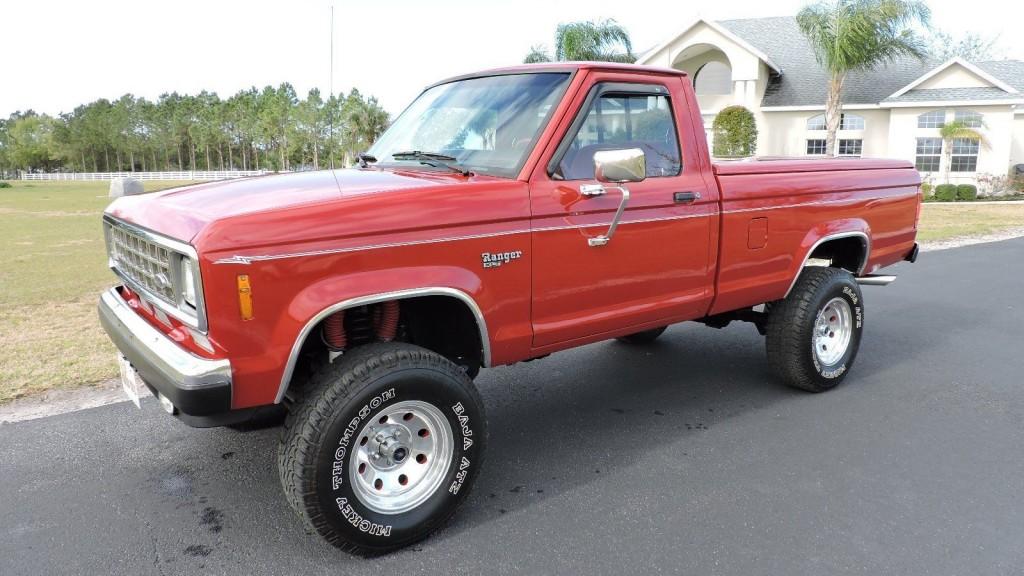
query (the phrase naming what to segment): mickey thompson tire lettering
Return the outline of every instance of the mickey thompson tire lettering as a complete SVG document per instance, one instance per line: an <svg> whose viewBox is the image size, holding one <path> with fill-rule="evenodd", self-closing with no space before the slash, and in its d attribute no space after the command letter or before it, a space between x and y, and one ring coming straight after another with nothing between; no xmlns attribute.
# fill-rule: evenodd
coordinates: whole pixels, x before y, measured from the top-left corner
<svg viewBox="0 0 1024 576"><path fill-rule="evenodd" d="M337 547L357 553L381 553L404 546L425 537L444 524L465 499L481 465L486 439L486 424L482 403L474 386L464 370L438 354L413 345L393 342L367 345L355 349L314 373L288 415L278 451L279 474L288 502L306 525ZM359 451L363 428L395 404L412 400L429 403L439 410L451 429L454 453L439 486L414 508L398 513L384 513L368 507L354 490L350 476L352 460Z"/></svg>
<svg viewBox="0 0 1024 576"><path fill-rule="evenodd" d="M382 536L386 537L390 536L392 526L385 526L371 522L365 519L348 504L347 498L342 497L335 499L339 509L346 520L361 531L377 536Z"/></svg>
<svg viewBox="0 0 1024 576"><path fill-rule="evenodd" d="M790 386L812 392L821 392L835 387L847 376L857 354L862 333L864 316L862 293L852 274L844 269L826 267L808 267L803 270L794 287L785 300L773 303L766 327L766 347L769 366L780 379ZM813 349L813 333L819 312L830 302L837 299L844 300L852 316L850 323L851 336L844 354L831 364L823 366Z"/></svg>
<svg viewBox="0 0 1024 576"><path fill-rule="evenodd" d="M335 491L343 484L345 472L343 462L347 453L351 438L359 429L362 423L372 411L379 408L388 401L393 399L395 394L393 387L374 397L360 409L357 416L352 418L338 442L338 446L334 454L334 462L332 466L332 487Z"/></svg>

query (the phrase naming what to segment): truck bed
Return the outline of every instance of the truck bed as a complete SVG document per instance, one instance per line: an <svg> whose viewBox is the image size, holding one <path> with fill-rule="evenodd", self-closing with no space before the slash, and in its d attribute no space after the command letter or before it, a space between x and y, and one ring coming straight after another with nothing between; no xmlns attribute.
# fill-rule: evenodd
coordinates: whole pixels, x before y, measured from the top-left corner
<svg viewBox="0 0 1024 576"><path fill-rule="evenodd" d="M874 159L760 159L714 163L713 169L720 191L720 215L718 293L711 309L712 314L750 306L784 297L813 248L823 239L843 237L860 240L867 249L867 257L858 272L869 273L902 260L913 248L917 224L920 178L913 166L905 161Z"/></svg>

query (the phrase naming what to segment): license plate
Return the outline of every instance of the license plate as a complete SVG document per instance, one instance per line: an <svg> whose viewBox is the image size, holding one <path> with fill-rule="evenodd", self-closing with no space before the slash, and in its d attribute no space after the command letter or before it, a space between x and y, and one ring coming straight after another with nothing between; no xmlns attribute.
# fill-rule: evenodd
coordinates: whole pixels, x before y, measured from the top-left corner
<svg viewBox="0 0 1024 576"><path fill-rule="evenodd" d="M145 386L142 381L137 372L127 359L123 355L118 355L118 361L120 369L122 388L125 394L137 407L141 408L141 397L145 391Z"/></svg>

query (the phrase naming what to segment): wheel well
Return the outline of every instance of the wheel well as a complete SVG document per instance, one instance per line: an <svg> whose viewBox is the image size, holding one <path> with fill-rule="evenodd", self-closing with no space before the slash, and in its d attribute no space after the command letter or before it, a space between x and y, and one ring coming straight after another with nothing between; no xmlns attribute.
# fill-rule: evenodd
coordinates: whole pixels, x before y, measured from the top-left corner
<svg viewBox="0 0 1024 576"><path fill-rule="evenodd" d="M810 265L812 260L818 263L824 263L828 266L842 268L856 274L860 273L866 261L868 248L866 239L858 235L828 240L815 247L806 262Z"/></svg>
<svg viewBox="0 0 1024 576"><path fill-rule="evenodd" d="M452 360L458 364L473 366L477 369L484 364L483 347L480 328L475 315L466 303L453 297L445 296L425 296L401 301L402 309L400 325L408 342L434 351Z"/></svg>
<svg viewBox="0 0 1024 576"><path fill-rule="evenodd" d="M395 299L399 305L399 318L394 340L411 343L431 350L465 367L470 374L475 374L486 362L484 337L487 331L478 322L478 314L464 301L454 296L444 295L425 295ZM332 350L324 336L325 325L334 313L344 311L344 325L347 336L346 351L377 340L373 327L373 315L385 302L379 301L337 309L321 319L307 333L286 386L279 394L279 399L284 391L303 384L317 364L327 360Z"/></svg>

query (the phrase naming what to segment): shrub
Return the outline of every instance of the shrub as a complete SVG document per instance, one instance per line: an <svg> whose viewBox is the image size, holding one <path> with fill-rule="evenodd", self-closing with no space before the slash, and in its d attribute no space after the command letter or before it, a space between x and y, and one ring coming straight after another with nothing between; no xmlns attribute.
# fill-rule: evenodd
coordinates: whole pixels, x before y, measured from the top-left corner
<svg viewBox="0 0 1024 576"><path fill-rule="evenodd" d="M934 189L934 185L929 183L925 182L921 184L921 190L923 198L928 198L933 195Z"/></svg>
<svg viewBox="0 0 1024 576"><path fill-rule="evenodd" d="M755 118L749 110L741 106L729 106L720 111L713 121L713 155L717 157L741 157L754 155L756 150L757 130Z"/></svg>
<svg viewBox="0 0 1024 576"><path fill-rule="evenodd" d="M958 200L971 201L976 200L978 196L977 186L968 184L961 184L956 187L956 195Z"/></svg>
<svg viewBox="0 0 1024 576"><path fill-rule="evenodd" d="M11 184L5 181L0 181L0 188L11 188Z"/></svg>
<svg viewBox="0 0 1024 576"><path fill-rule="evenodd" d="M936 186L934 195L936 200L943 201L955 201L957 197L957 186L953 184L941 184Z"/></svg>

